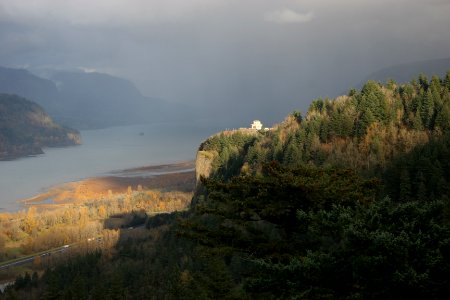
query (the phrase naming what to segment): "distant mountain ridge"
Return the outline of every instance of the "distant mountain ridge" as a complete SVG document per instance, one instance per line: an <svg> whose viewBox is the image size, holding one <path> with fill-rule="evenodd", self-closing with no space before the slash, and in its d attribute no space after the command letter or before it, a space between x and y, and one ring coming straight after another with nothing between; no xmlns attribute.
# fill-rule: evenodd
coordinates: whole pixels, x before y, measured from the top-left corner
<svg viewBox="0 0 450 300"><path fill-rule="evenodd" d="M58 90L54 82L37 76L24 69L18 69L2 67L0 65L0 93L15 94L26 98L36 102L45 108L48 113L53 114L53 112L51 108L55 106L55 102L58 97Z"/></svg>
<svg viewBox="0 0 450 300"><path fill-rule="evenodd" d="M424 74L429 77L434 75L443 76L445 75L446 71L450 69L450 57L446 58L420 61L403 64L396 65L381 69L373 73L368 76L358 84L358 87L362 87L368 80L373 80L381 82L385 82L390 79L392 79L400 83L407 83L419 74Z"/></svg>
<svg viewBox="0 0 450 300"><path fill-rule="evenodd" d="M140 92L130 81L106 74L94 72L90 73L69 71L52 71L47 79L37 76L26 70L0 67L0 93L16 94L39 103L58 123L79 129L88 129L142 123L166 121L169 117L173 120L183 120L191 118L193 110L187 106L179 104L172 104L160 99L145 97Z"/></svg>
<svg viewBox="0 0 450 300"><path fill-rule="evenodd" d="M43 109L35 103L15 95L7 94L0 94L0 160L16 158L22 156L34 155L43 153L42 147L52 147L76 145L81 143L79 132L72 129L63 127L55 123Z"/></svg>
<svg viewBox="0 0 450 300"><path fill-rule="evenodd" d="M130 81L120 78L105 74L99 73L67 72L56 72L50 78L57 85L59 93L58 95L61 100L59 104L57 114L62 122L82 129L86 128L105 127L117 125L122 125L152 121L152 119L159 118L166 104L163 100L144 97L140 92Z"/></svg>

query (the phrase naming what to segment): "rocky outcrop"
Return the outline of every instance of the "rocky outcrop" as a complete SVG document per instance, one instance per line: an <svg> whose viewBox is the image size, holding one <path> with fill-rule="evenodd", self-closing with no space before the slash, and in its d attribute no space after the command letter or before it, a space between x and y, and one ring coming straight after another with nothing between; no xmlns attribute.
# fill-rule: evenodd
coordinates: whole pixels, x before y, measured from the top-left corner
<svg viewBox="0 0 450 300"><path fill-rule="evenodd" d="M206 178L220 174L219 177L226 178L240 174L243 162L239 157L244 157L247 150L259 137L263 136L264 132L254 129L242 128L240 129L228 130L222 131L211 136L204 141L199 147L196 158L196 178L198 183L201 177Z"/></svg>
<svg viewBox="0 0 450 300"><path fill-rule="evenodd" d="M196 181L198 182L202 176L203 177L207 178L210 176L213 169L212 164L215 158L219 154L215 151L208 151L200 150L197 152L195 168L196 172Z"/></svg>

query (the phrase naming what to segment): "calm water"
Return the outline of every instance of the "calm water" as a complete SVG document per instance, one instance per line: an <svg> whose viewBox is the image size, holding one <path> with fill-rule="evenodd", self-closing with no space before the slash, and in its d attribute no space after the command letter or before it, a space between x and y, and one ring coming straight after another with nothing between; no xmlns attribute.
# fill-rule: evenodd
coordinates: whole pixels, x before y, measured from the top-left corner
<svg viewBox="0 0 450 300"><path fill-rule="evenodd" d="M11 161L0 162L0 208L7 211L16 210L21 208L17 200L33 196L56 184L77 180L88 177L106 174L111 171L135 167L176 162L194 159L199 144L212 133L217 132L220 128L211 128L203 124L154 124L117 127L98 130L81 131L83 144L79 146L63 148L48 148L44 149L45 154L34 157L29 157Z"/></svg>

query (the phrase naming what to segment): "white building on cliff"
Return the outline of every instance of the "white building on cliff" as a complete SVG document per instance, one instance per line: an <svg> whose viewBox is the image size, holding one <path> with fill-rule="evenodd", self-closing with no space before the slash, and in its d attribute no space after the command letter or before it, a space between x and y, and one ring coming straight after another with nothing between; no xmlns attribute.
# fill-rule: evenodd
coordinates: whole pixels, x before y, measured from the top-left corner
<svg viewBox="0 0 450 300"><path fill-rule="evenodd" d="M252 123L250 128L253 129L257 130L261 130L263 125L259 120L254 120L253 123Z"/></svg>

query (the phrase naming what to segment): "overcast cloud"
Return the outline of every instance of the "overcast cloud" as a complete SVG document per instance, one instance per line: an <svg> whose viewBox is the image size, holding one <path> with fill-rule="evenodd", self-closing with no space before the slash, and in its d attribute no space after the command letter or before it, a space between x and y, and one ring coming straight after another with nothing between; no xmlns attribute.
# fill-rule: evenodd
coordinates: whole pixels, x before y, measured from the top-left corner
<svg viewBox="0 0 450 300"><path fill-rule="evenodd" d="M329 0L320 1L304 0L67 0L0 0L0 65L15 67L98 70L130 79L148 96L160 97L172 101L199 104L213 112L235 111L238 106L243 117L258 118L272 122L278 121L294 108L305 110L312 98L330 96L343 92L373 71L395 64L450 56L450 0L399 0L395 1Z"/></svg>
<svg viewBox="0 0 450 300"><path fill-rule="evenodd" d="M306 13L300 13L295 11L291 9L285 8L286 9L272 11L266 14L265 19L270 22L281 23L303 23L310 22L313 18L314 15L312 11L310 11Z"/></svg>

